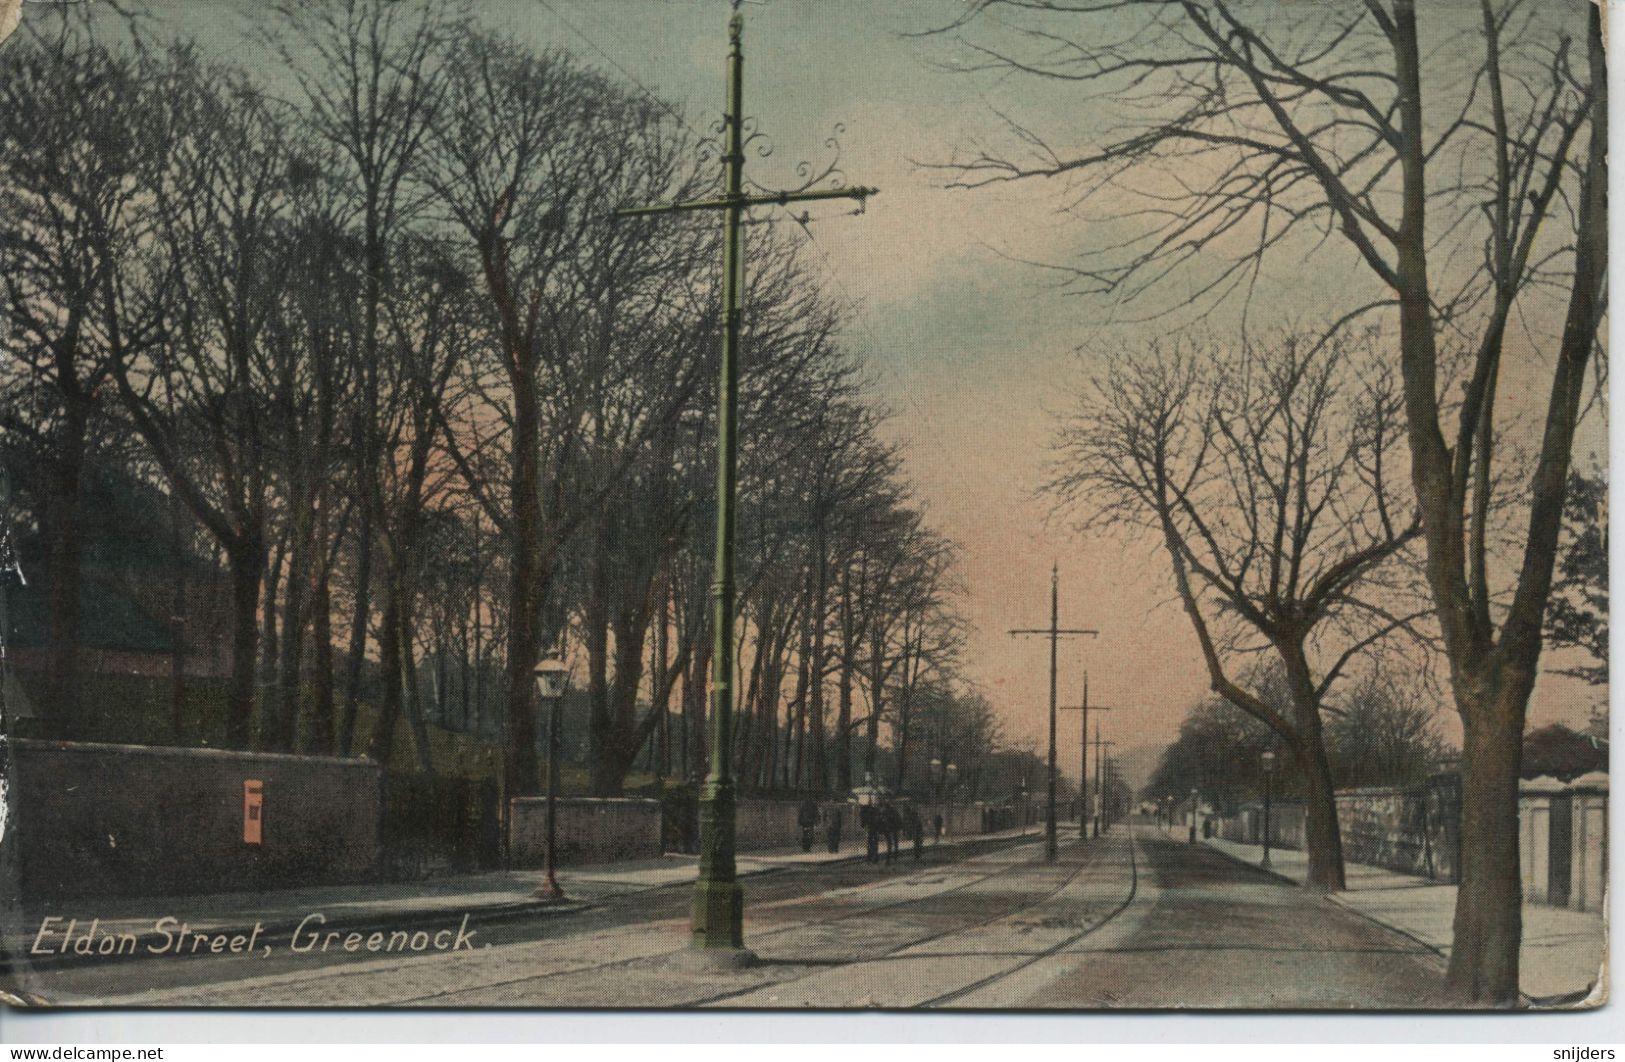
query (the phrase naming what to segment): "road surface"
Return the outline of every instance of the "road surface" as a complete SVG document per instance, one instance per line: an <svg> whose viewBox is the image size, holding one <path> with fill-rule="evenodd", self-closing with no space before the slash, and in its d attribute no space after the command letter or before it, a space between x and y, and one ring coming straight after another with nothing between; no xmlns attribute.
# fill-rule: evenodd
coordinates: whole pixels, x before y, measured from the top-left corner
<svg viewBox="0 0 1625 1062"><path fill-rule="evenodd" d="M296 953L284 939L261 955L192 955L45 970L33 989L58 1002L143 1006L713 1007L736 1008L1426 1008L1446 1005L1440 960L1422 944L1201 845L1193 846L1146 827L1121 826L1100 840L1063 839L1059 862L1047 863L1039 837L966 851L946 848L917 864L905 855L893 869L856 863L791 869L747 880L746 941L760 961L744 970L704 969L686 961L688 888L664 887L600 895L589 908L475 928L458 949L410 954L347 954L337 941Z"/></svg>

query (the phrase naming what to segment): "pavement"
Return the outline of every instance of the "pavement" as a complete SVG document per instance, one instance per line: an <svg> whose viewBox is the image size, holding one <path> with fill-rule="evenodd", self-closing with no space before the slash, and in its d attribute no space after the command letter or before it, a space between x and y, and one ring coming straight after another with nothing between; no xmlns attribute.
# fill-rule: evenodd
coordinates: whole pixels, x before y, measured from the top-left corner
<svg viewBox="0 0 1625 1062"><path fill-rule="evenodd" d="M940 846L888 868L794 852L752 857L776 873L754 872L746 883L744 939L757 961L736 969L694 964L688 942L688 889L664 887L692 877L692 866L621 866L604 878L584 871L563 881L567 890L585 895L595 880L606 890L591 903L493 922L468 932L468 944L420 953L347 953L342 947L297 949L280 940L260 955L170 955L139 962L35 968L22 987L38 999L69 1006L345 1006L643 1008L1098 1008L1425 1009L1450 1007L1439 954L1424 942L1222 853L1142 825L1083 842L1064 831L1058 861L1047 861L1040 836ZM509 895L536 879L529 874L506 888Z"/></svg>
<svg viewBox="0 0 1625 1062"><path fill-rule="evenodd" d="M1533 1006L1601 1006L1607 999L1607 927L1604 915L1526 902L1522 914L1523 935L1520 956L1520 989ZM1347 891L1329 896L1328 900L1413 938L1447 961L1451 949L1457 886L1350 861L1345 867ZM1300 885L1307 876L1307 854L1301 851L1272 849L1269 873ZM1258 867L1262 858L1262 847L1210 838L1203 843L1246 865ZM1170 836L1186 837L1185 827L1170 831Z"/></svg>

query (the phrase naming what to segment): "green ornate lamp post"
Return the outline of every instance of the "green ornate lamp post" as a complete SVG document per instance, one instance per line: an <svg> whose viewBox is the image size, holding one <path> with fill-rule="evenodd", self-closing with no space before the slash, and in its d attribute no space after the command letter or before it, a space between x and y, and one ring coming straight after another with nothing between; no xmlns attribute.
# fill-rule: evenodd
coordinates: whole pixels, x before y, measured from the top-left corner
<svg viewBox="0 0 1625 1062"><path fill-rule="evenodd" d="M723 161L726 193L719 199L630 207L615 211L616 218L714 210L724 213L723 306L724 327L719 378L718 461L715 571L712 591L714 643L710 699L711 725L710 761L700 800L701 853L692 914L692 946L719 964L744 964L754 958L744 949L742 930L743 898L736 874L735 851L736 794L732 766L735 654L734 638L735 600L734 555L737 470L737 399L744 261L741 240L742 217L748 208L818 200L851 199L864 203L877 189L859 186L815 189L811 186L839 174L833 165L803 188L747 196L743 168L747 140L743 102L743 18L736 11L730 19Z"/></svg>

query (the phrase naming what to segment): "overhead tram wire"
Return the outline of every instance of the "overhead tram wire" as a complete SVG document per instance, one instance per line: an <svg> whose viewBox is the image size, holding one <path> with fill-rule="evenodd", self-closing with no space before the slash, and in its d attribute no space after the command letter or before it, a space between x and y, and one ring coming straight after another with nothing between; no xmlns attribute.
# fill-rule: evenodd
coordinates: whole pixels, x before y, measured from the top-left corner
<svg viewBox="0 0 1625 1062"><path fill-rule="evenodd" d="M561 12L548 0L535 0L541 5L622 75L634 84L648 99L675 119L698 138L705 139L676 107L659 96L648 86Z"/></svg>
<svg viewBox="0 0 1625 1062"><path fill-rule="evenodd" d="M823 263L826 273L855 321L868 337L875 360L882 363L885 370L891 374L899 389L926 429L925 433L940 454L952 464L954 457L944 445L930 417L925 411L900 373L883 355L884 347L868 321L867 315L854 298L823 246L811 229L810 223L824 219L802 217L790 212L791 219L795 221Z"/></svg>

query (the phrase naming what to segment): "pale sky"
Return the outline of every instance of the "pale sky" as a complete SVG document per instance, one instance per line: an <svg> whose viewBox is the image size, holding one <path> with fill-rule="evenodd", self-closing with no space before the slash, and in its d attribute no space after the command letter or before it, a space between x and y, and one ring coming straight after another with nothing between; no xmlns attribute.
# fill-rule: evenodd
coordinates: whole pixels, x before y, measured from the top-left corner
<svg viewBox="0 0 1625 1062"><path fill-rule="evenodd" d="M975 627L966 672L991 694L1013 739L1043 744L1047 726L1047 644L1041 639L1012 639L1007 629L1047 625L1050 564L1060 563L1062 625L1100 628L1101 637L1062 643L1059 687L1061 704L1078 703L1084 668L1090 671L1091 699L1118 709L1104 718L1105 735L1129 745L1166 743L1208 683L1188 621L1174 599L1166 558L1151 542L1079 537L1054 521L1038 492L1055 410L1066 406L1080 379L1104 369L1111 349L1147 338L1146 327L1110 323L1126 313L1100 301L1060 295L1044 272L1012 259L1059 260L1089 237L1077 222L1057 215L1058 188L1035 185L976 192L945 189L945 174L915 163L945 161L971 139L997 135L1000 111L1036 116L1085 144L1091 123L1065 92L944 70L956 53L945 38L909 39L902 34L944 23L962 8L958 0L918 0L883 5L846 0L774 0L745 6L745 107L775 139L774 156L748 163L755 178L766 185L795 184L794 162L825 159L822 140L839 121L847 178L882 189L862 217L835 216L812 227L839 287L859 308L846 340L863 354L896 418L891 430L904 442L908 471L937 526L964 547L965 612ZM615 64L708 123L721 112L728 5L721 0L509 0L501 10L516 32L581 48L588 58ZM1327 305L1348 305L1350 279L1365 279L1335 244L1308 262L1279 262L1253 305L1317 313L1317 293ZM1530 721L1583 725L1593 695L1574 681L1547 676L1538 686ZM1077 715L1061 716L1060 763L1076 764ZM1586 430L1576 453L1606 451L1601 417ZM1460 734L1452 708L1440 706L1445 731ZM1533 382L1549 377L1528 365Z"/></svg>
<svg viewBox="0 0 1625 1062"><path fill-rule="evenodd" d="M750 160L748 173L765 186L794 186L796 161L825 162L824 139L842 122L843 169L851 183L881 188L862 217L841 216L845 206L813 210L818 262L836 293L856 308L845 340L862 355L884 401L898 413L889 430L904 446L907 471L936 526L963 547L964 612L974 626L966 675L989 692L1012 740L1041 746L1047 725L1047 647L1041 639L1011 639L1005 630L1047 624L1050 563L1060 563L1062 625L1100 628L1101 637L1062 643L1060 703L1076 705L1086 667L1093 700L1118 709L1105 718L1104 735L1126 745L1166 743L1208 684L1188 622L1174 602L1166 558L1149 542L1080 537L1049 521L1049 506L1035 494L1052 428L1051 412L1065 406L1081 378L1108 368L1110 352L1148 339L1147 327L1112 323L1125 315L1110 304L1059 294L1041 271L1010 258L1061 260L1090 237L1078 221L1057 215L1058 188L1036 184L976 193L944 189L945 174L915 164L945 161L970 140L997 135L1000 109L1042 122L1063 148L1087 144L1092 110L1052 88L950 72L939 65L955 54L948 38L910 39L903 33L945 23L962 8L958 0L772 0L745 4L745 106L776 144L771 158ZM728 5L724 0L488 0L479 8L488 20L533 43L566 46L594 64L635 79L681 109L703 131L721 112ZM1348 305L1350 284L1366 280L1336 242L1306 262L1277 261L1253 309L1320 314L1322 305ZM169 0L160 7L211 45L241 47L244 6L235 0ZM1557 720L1583 726L1592 694L1572 681L1545 677L1536 690L1531 725ZM1076 713L1061 717L1060 763L1077 764ZM1585 427L1577 453L1605 452L1605 429L1599 417ZM1460 734L1452 709L1440 706L1446 732Z"/></svg>

